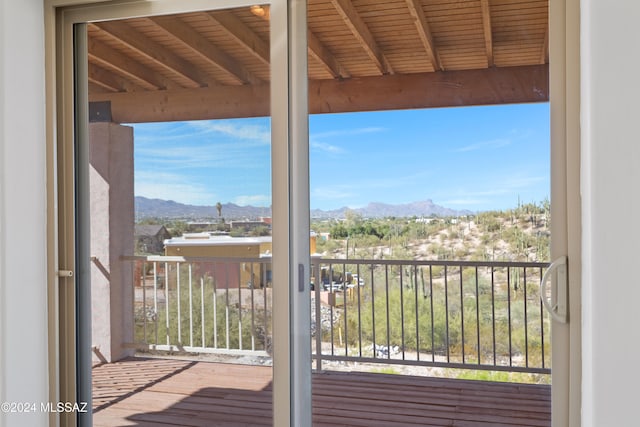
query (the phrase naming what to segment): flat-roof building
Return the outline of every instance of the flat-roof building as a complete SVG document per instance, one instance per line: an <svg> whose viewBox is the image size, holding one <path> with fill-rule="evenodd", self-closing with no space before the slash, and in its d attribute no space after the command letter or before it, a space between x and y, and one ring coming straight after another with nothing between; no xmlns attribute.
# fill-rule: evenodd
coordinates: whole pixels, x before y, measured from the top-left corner
<svg viewBox="0 0 640 427"><path fill-rule="evenodd" d="M199 233L186 233L181 236L164 240L166 256L179 256L187 258L212 258L211 262L199 263L204 270L213 277L218 288L258 287L271 286L271 263L263 258L272 258L272 236L250 237L236 237L206 232ZM310 235L310 254L316 254L316 235L313 231ZM241 259L235 263L234 258Z"/></svg>

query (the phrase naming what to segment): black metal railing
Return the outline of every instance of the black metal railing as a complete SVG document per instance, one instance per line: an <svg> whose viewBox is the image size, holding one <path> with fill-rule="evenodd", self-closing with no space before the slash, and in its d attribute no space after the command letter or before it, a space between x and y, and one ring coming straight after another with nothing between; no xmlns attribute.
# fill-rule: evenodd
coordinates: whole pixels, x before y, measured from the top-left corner
<svg viewBox="0 0 640 427"><path fill-rule="evenodd" d="M540 301L539 294L541 280L548 263L514 262L371 260L319 259L313 259L314 317L314 357L317 369L322 369L322 361L349 361L542 373L550 373L550 320Z"/></svg>

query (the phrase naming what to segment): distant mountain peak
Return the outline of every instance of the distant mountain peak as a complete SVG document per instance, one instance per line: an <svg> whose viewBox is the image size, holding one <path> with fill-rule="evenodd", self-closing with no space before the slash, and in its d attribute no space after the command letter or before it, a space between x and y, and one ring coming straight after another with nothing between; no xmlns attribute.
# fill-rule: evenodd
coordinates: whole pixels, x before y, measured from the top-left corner
<svg viewBox="0 0 640 427"><path fill-rule="evenodd" d="M254 218L271 215L271 209L263 207L241 206L231 203L226 203L222 204L221 215L219 216L215 204L208 206L201 206L184 204L171 200L153 199L140 196L135 196L135 214L137 219L148 218L160 218L173 219L196 220L212 220L217 219L221 216L226 219Z"/></svg>
<svg viewBox="0 0 640 427"><path fill-rule="evenodd" d="M364 217L376 218L385 217L442 216L455 216L471 214L471 211L450 209L433 203L431 199L401 204L391 204L380 202L371 202L364 207L352 209L347 207L331 210L312 209L311 218L344 218L347 211L354 212ZM207 206L199 206L179 203L172 200L153 199L140 196L135 196L135 211L137 219L150 218L182 219L187 220L214 220L219 218L217 209L215 205ZM222 203L221 217L228 219L252 219L271 216L271 208L267 207L241 206L231 203Z"/></svg>
<svg viewBox="0 0 640 427"><path fill-rule="evenodd" d="M415 202L398 204L392 204L381 202L371 202L364 207L354 209L346 207L331 210L311 209L311 218L344 218L347 211L351 211L368 218L427 216L455 216L472 214L473 212L466 210L456 210L435 204L431 199L427 199ZM135 200L136 218L159 218L193 220L214 220L219 218L217 209L215 205L205 206L188 205L171 200L151 199L136 195ZM239 206L233 203L223 203L222 208L222 217L226 219L248 219L271 216L271 208L251 206Z"/></svg>
<svg viewBox="0 0 640 427"><path fill-rule="evenodd" d="M470 214L473 212L467 211L455 210L434 204L430 198L426 200L399 204L390 204L382 202L371 202L362 208L350 209L346 207L331 211L312 210L312 217L332 217L337 218L344 217L346 211L352 211L364 217L378 218L381 217L395 217L432 216L432 215L445 217Z"/></svg>

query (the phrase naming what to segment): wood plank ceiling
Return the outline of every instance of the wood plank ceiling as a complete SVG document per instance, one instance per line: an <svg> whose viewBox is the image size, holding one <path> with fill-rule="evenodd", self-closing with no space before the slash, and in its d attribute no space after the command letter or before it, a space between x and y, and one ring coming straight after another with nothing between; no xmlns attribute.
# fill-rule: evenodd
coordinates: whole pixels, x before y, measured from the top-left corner
<svg viewBox="0 0 640 427"><path fill-rule="evenodd" d="M548 0L308 0L308 64L310 113L320 113L548 101ZM269 114L269 7L246 7L228 10L91 23L88 27L89 85L90 102L110 101L114 122L136 122L264 116Z"/></svg>

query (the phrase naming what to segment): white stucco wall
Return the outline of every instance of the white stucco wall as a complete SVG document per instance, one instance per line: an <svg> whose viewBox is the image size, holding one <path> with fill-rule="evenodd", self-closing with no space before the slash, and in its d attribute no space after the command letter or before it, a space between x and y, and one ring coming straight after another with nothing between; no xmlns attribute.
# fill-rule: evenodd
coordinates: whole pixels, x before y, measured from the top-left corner
<svg viewBox="0 0 640 427"><path fill-rule="evenodd" d="M43 0L0 0L0 402L44 402L48 400L46 258L45 127ZM39 412L28 414L4 414L0 412L0 426L43 426L48 424L48 414Z"/></svg>
<svg viewBox="0 0 640 427"><path fill-rule="evenodd" d="M640 376L637 364L640 351L640 281L637 270L638 260L640 197L640 88L639 82L640 58L638 26L640 19L640 2L633 0L582 0L582 65L582 157L583 241L583 426L638 426L638 387Z"/></svg>

